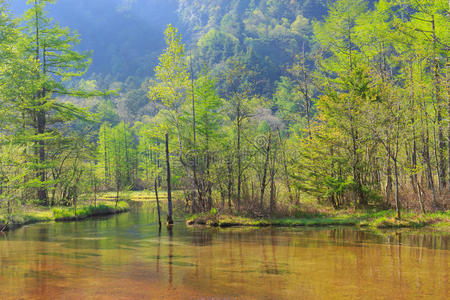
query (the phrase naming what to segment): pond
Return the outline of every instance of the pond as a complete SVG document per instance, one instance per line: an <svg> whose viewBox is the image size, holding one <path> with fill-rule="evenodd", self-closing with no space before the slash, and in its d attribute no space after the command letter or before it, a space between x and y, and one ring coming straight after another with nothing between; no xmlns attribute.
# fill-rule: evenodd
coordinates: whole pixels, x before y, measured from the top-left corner
<svg viewBox="0 0 450 300"><path fill-rule="evenodd" d="M375 233L347 227L307 228L237 228L223 229L187 228L182 221L176 222L171 233L164 227L160 233L156 224L154 207L144 204L127 213L106 218L76 222L31 225L0 236L0 299L332 299L449 299L449 235L401 232Z"/></svg>

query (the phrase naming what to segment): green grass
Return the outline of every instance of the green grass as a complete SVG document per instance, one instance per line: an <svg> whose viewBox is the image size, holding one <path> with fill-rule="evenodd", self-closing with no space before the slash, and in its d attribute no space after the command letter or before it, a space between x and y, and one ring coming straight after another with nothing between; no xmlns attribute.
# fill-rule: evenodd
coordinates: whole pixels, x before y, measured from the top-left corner
<svg viewBox="0 0 450 300"><path fill-rule="evenodd" d="M448 228L450 223L450 211L444 211L446 212L441 212L422 214L418 214L407 212L403 212L401 220L395 218L395 214L388 214L384 215L368 220L368 226L379 228L381 229L386 228L422 228L428 226L438 228Z"/></svg>
<svg viewBox="0 0 450 300"><path fill-rule="evenodd" d="M259 227L266 226L279 226L286 227L309 226L349 226L368 227L381 229L396 228L422 228L426 227L437 230L444 231L450 231L450 211L424 214L418 214L407 212L403 212L401 220L395 219L396 213L392 209L383 211L348 212L348 211L338 212L331 215L304 214L304 217L298 218L259 219L228 215L206 213L189 216L186 219L188 225L200 225L224 227L239 226L255 226Z"/></svg>
<svg viewBox="0 0 450 300"><path fill-rule="evenodd" d="M211 213L204 213L202 214L198 214L190 216L186 219L188 225L202 225L223 227L242 226L267 226L271 225L269 221L262 219L255 219L237 216L217 214Z"/></svg>
<svg viewBox="0 0 450 300"><path fill-rule="evenodd" d="M124 200L142 202L151 202L156 201L156 196L154 192L146 190L144 191L127 191L119 193L119 199ZM97 194L97 198L102 200L111 201L115 201L116 197L116 192L105 192ZM162 202L167 201L167 192L162 190L158 192L159 200ZM183 193L180 191L174 190L176 191L172 191L172 195L173 199L182 198ZM86 195L86 198L90 199L94 198L92 194L88 194L90 195Z"/></svg>
<svg viewBox="0 0 450 300"><path fill-rule="evenodd" d="M10 216L8 222L8 217L4 215L0 215L0 229L8 224L7 228L15 228L24 225L40 222L48 222L53 220L53 217L50 211L32 211L28 212L19 212L14 214Z"/></svg>
<svg viewBox="0 0 450 300"><path fill-rule="evenodd" d="M99 216L112 214L124 212L129 210L129 206L127 202L119 201L116 208L115 202L104 202L96 206L91 205L89 206L82 206L76 209L76 213L74 208L54 208L53 213L55 221L65 221L69 220L82 219L95 216Z"/></svg>
<svg viewBox="0 0 450 300"><path fill-rule="evenodd" d="M33 210L18 212L10 216L8 222L8 217L5 215L0 215L0 230L9 230L17 228L24 225L41 222L60 221L65 221L83 219L90 217L114 214L124 212L129 210L129 206L127 202L119 201L116 208L115 202L102 202L96 206L88 205L81 206L77 209L76 214L74 208L61 207L45 210Z"/></svg>
<svg viewBox="0 0 450 300"><path fill-rule="evenodd" d="M9 216L9 221L7 215L0 215L0 231L9 230L17 228L24 225L41 222L48 222L53 220L52 212L48 211L45 212L41 211L31 211L29 212L18 212Z"/></svg>

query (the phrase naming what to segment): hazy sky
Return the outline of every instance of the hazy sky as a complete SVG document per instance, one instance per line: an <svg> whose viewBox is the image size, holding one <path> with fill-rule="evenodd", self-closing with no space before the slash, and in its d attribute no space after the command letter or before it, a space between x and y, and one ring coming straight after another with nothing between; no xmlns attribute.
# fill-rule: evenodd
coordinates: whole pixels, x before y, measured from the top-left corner
<svg viewBox="0 0 450 300"><path fill-rule="evenodd" d="M124 79L129 74L136 74L140 76L150 76L159 54L164 48L163 31L169 23L179 27L180 23L177 13L177 0L59 0L53 5L49 5L50 16L62 25L78 31L81 36L82 42L80 48L84 50L94 50L93 62L90 72L119 74ZM19 16L27 7L26 0L10 0L12 12Z"/></svg>

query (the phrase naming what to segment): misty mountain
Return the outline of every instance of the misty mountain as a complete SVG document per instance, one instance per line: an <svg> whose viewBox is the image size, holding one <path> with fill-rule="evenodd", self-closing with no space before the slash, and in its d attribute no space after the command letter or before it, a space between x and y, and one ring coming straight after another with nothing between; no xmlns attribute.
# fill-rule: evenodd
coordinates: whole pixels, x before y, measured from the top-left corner
<svg viewBox="0 0 450 300"><path fill-rule="evenodd" d="M214 1L204 0L59 0L53 5L49 5L50 16L57 22L79 32L82 40L80 50L93 51L93 62L85 78L95 79L104 89L114 82L132 82L132 85L124 85L125 90L139 88L142 79L153 76L153 69L158 62L158 57L165 47L163 32L169 23L177 27L183 36L183 41L192 52L198 72L200 67L207 67L213 75L219 78L226 72L227 65L234 61L247 65L255 75L251 80L258 83L255 93L269 96L273 93L276 83L284 73L285 69L295 60L295 56L305 48L307 52L312 48L312 21L322 18L326 13L326 0L218 0ZM11 7L14 14L19 15L27 8L26 0L12 0Z"/></svg>
<svg viewBox="0 0 450 300"><path fill-rule="evenodd" d="M124 81L128 76L135 76L141 78L151 76L158 57L164 47L163 31L170 22L175 26L180 26L177 10L178 5L177 0L60 0L53 5L49 5L50 15L57 22L79 32L82 40L80 50L93 50L93 61L88 74L99 73L112 76L114 80ZM26 0L11 0L11 9L15 15L20 15L27 9Z"/></svg>

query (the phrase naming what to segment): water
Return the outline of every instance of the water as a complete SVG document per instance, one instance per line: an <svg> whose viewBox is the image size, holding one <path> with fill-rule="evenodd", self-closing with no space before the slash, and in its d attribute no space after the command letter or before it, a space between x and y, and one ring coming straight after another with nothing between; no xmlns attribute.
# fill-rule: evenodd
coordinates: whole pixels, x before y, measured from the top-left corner
<svg viewBox="0 0 450 300"><path fill-rule="evenodd" d="M164 229L159 234L153 208L144 206L128 213L107 218L77 222L31 225L4 235L0 235L0 299L363 299L449 299L449 235L434 235L427 233L394 233L377 234L344 227L315 229L249 228L218 229L188 228L181 222L177 222L172 233Z"/></svg>

